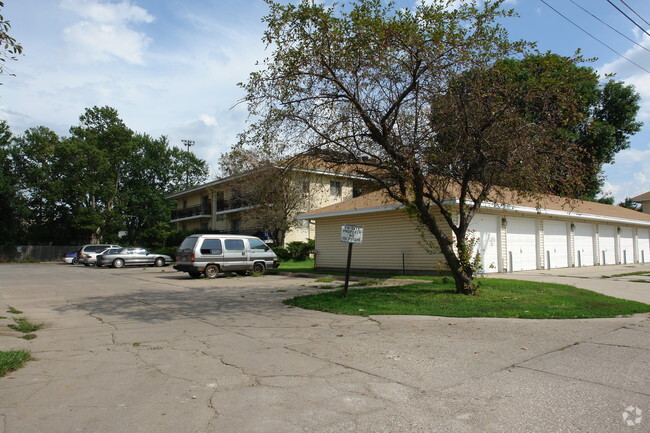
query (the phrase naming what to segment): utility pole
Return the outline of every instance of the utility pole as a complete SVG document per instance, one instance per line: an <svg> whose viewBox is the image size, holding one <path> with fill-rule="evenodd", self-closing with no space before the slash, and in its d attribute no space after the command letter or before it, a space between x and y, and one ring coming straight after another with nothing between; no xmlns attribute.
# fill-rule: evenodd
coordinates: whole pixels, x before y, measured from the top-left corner
<svg viewBox="0 0 650 433"><path fill-rule="evenodd" d="M190 147L194 145L196 141L192 140L182 139L181 141L186 147L187 145L187 151L189 154L190 150ZM186 174L186 187L189 187L189 160Z"/></svg>

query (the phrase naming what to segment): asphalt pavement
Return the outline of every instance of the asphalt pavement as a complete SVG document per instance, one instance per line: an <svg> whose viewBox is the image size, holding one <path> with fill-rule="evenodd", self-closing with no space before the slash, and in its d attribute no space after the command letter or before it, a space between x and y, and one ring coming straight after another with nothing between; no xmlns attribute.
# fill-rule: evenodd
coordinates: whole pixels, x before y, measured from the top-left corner
<svg viewBox="0 0 650 433"><path fill-rule="evenodd" d="M569 320L471 319L413 316L352 317L292 308L281 303L284 298L325 290L314 279L273 276L193 280L168 268L105 269L53 264L4 264L0 266L0 308L16 307L32 321L46 324L30 342L19 338L20 334L6 327L13 315L0 320L0 350L28 348L36 358L21 369L0 379L0 433L203 432L335 433L500 432L650 432L650 315L605 319ZM590 275L581 269L513 274L520 279L555 279L630 299L647 300L650 284ZM600 272L618 274L618 267L601 267ZM650 271L650 264L635 269Z"/></svg>

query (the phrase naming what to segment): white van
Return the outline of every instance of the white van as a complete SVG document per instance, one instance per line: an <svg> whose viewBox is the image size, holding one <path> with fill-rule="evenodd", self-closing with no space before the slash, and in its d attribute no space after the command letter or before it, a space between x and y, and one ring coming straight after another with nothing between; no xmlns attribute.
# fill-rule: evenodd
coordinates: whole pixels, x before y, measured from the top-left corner
<svg viewBox="0 0 650 433"><path fill-rule="evenodd" d="M236 235L202 234L195 234L184 239L177 251L175 270L186 272L193 278L199 278L202 274L209 278L214 278L224 272L236 272L243 275L250 272L262 273L268 268L277 268L279 264L277 257L270 247L257 237Z"/></svg>

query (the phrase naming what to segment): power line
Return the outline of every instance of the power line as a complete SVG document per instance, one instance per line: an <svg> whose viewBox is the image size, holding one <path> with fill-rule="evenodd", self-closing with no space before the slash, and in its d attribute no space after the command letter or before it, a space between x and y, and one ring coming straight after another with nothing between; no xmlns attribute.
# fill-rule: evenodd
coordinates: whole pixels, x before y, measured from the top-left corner
<svg viewBox="0 0 650 433"><path fill-rule="evenodd" d="M611 0L607 0L607 2L620 12L623 15L640 29L647 35L650 36L650 33L649 33L641 26L637 23L624 12L619 8L615 5L613 4Z"/></svg>
<svg viewBox="0 0 650 433"><path fill-rule="evenodd" d="M645 22L646 25L650 26L650 23L646 20L633 9L623 0L618 0L622 3L629 9L638 17Z"/></svg>
<svg viewBox="0 0 650 433"><path fill-rule="evenodd" d="M590 15L597 20L628 40L643 49L649 52L650 52L650 49L647 48L626 35L610 25L592 13L577 3L573 0L568 0L572 3Z"/></svg>
<svg viewBox="0 0 650 433"><path fill-rule="evenodd" d="M608 45L580 26L557 10L551 6L544 0L539 0L544 4L566 20L575 26L595 40L619 56L633 64L644 71L650 74L650 71L618 52Z"/></svg>

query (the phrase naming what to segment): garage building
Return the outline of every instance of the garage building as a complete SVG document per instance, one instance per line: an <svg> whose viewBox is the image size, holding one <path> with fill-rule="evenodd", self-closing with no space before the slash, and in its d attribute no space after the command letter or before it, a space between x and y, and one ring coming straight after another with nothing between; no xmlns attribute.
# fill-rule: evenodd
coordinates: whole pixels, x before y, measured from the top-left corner
<svg viewBox="0 0 650 433"><path fill-rule="evenodd" d="M471 235L476 239L475 252L481 253L481 272L486 273L632 263L644 263L650 261L650 215L621 207L583 201L567 201L558 197L548 197L541 202L485 203L470 224ZM388 199L382 190L301 215L299 219L315 221L315 268L325 270L345 269L347 256L347 244L341 242L341 229L344 224L363 225L363 243L354 245L351 267L355 270L405 271L413 273L430 273L444 269L446 261L440 252L428 253L416 224L408 218L401 205Z"/></svg>

